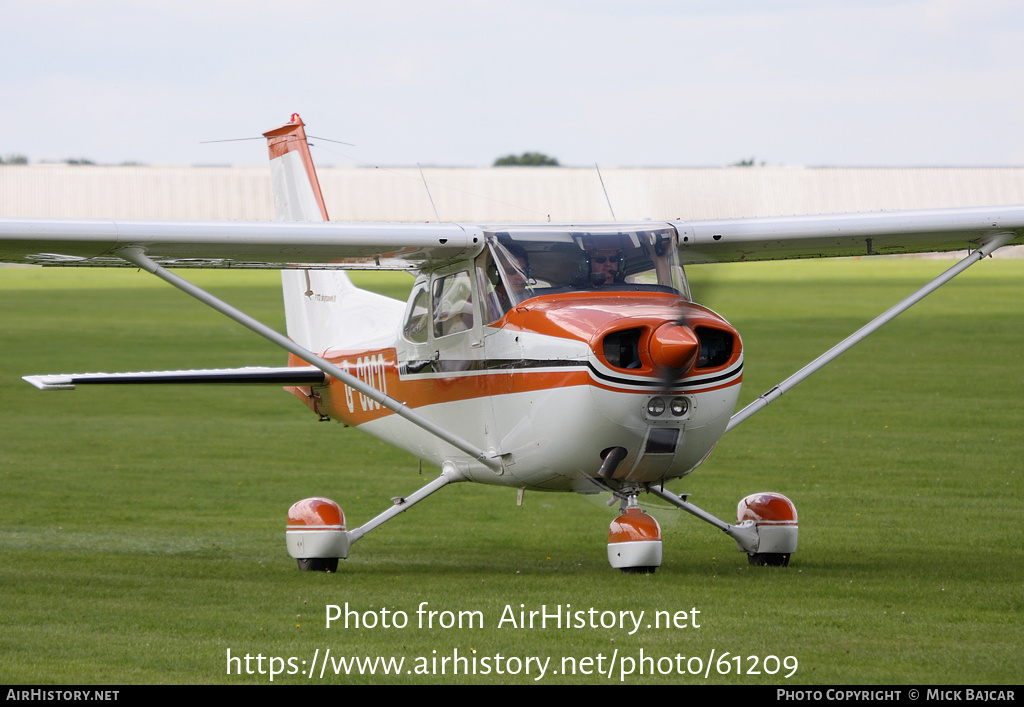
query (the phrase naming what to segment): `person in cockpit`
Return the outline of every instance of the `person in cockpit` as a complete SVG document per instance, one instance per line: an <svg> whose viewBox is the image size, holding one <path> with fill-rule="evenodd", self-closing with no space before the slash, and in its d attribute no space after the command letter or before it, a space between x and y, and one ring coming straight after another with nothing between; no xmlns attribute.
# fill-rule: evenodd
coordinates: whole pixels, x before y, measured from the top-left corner
<svg viewBox="0 0 1024 707"><path fill-rule="evenodd" d="M622 255L620 251L613 249L599 249L588 253L588 259L591 276L591 282L596 285L623 282L624 276L622 269Z"/></svg>

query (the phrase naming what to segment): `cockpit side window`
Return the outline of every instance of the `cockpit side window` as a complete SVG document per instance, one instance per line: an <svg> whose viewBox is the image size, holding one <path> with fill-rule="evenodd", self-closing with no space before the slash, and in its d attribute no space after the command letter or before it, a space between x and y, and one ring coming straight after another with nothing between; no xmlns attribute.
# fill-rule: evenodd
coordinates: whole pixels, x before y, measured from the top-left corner
<svg viewBox="0 0 1024 707"><path fill-rule="evenodd" d="M527 250L518 243L510 242L503 243L495 241L492 245L493 261L493 271L488 270L488 280L492 282L495 303L503 314L516 304L533 296L533 291L539 284L532 276L529 256Z"/></svg>
<svg viewBox="0 0 1024 707"><path fill-rule="evenodd" d="M489 249L487 249L478 258L476 262L476 275L480 293L479 297L482 305L482 316L484 325L495 322L511 309L512 304L504 282L501 278L497 265Z"/></svg>
<svg viewBox="0 0 1024 707"><path fill-rule="evenodd" d="M429 330L428 301L428 292L425 281L415 285L419 289L412 298L412 303L409 309L403 331L405 338L414 343L427 343Z"/></svg>
<svg viewBox="0 0 1024 707"><path fill-rule="evenodd" d="M472 280L468 270L463 270L434 280L432 289L433 333L436 338L472 329L474 321Z"/></svg>

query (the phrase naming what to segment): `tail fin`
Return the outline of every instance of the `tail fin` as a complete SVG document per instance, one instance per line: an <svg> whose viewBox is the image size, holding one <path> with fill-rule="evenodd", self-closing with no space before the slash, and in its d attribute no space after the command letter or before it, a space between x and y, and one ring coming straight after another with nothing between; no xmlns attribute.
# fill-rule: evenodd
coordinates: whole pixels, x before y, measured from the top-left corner
<svg viewBox="0 0 1024 707"><path fill-rule="evenodd" d="M344 272L335 270L282 270L282 277L288 338L316 353L322 353L330 349L367 347L393 338L396 323L400 322L404 307L401 302L356 288ZM276 217L278 221L320 222L329 220L304 131L304 124L298 114L293 114L291 122L263 134L268 142Z"/></svg>
<svg viewBox="0 0 1024 707"><path fill-rule="evenodd" d="M303 122L296 112L289 123L263 134L268 142L276 217L277 221L292 221L313 222L329 220L308 146Z"/></svg>

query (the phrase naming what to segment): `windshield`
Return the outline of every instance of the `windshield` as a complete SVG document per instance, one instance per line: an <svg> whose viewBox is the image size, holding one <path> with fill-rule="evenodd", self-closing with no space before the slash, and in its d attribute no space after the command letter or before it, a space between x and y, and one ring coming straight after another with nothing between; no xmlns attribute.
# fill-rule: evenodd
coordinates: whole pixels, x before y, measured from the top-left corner
<svg viewBox="0 0 1024 707"><path fill-rule="evenodd" d="M629 229L620 230L610 226L587 230L522 229L514 231L494 231L487 234L492 254L509 300L514 304L537 295L561 292L618 290L627 291L662 291L689 298L685 277L678 259L675 230L671 228Z"/></svg>

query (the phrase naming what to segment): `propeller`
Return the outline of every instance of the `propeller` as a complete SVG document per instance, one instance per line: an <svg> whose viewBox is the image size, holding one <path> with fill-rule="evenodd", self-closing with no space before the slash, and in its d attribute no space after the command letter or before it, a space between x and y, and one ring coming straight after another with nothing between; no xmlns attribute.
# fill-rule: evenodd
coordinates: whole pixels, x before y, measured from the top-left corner
<svg viewBox="0 0 1024 707"><path fill-rule="evenodd" d="M695 332L689 325L685 316L674 322L667 322L658 327L652 334L649 344L649 355L662 374L663 392L669 394L677 380L694 366L700 353L701 343Z"/></svg>

